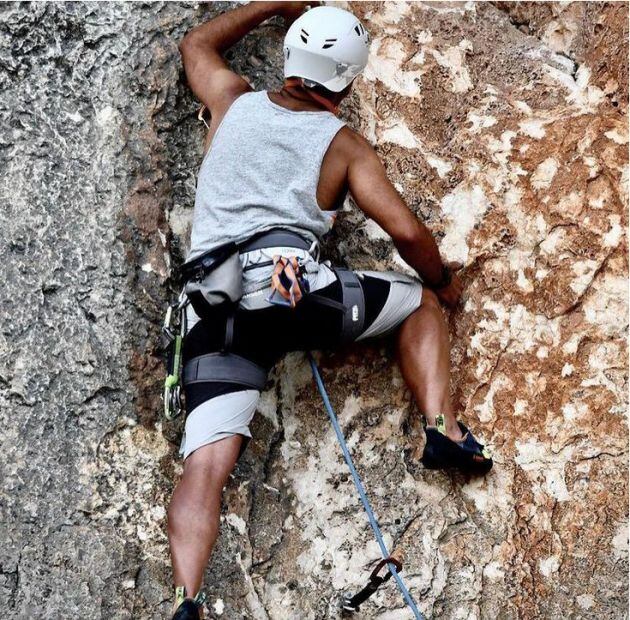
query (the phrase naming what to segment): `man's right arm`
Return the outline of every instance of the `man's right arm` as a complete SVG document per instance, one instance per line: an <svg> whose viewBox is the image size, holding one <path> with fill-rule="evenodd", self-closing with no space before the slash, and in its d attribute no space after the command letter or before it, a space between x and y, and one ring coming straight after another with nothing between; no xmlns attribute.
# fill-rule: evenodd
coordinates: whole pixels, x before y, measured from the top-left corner
<svg viewBox="0 0 630 620"><path fill-rule="evenodd" d="M188 82L195 95L210 111L214 119L220 118L239 95L250 90L250 86L242 77L230 70L223 57L224 53L262 22L276 15L281 15L288 24L300 15L309 3L305 2L252 2L248 4L226 12L193 29L184 37L179 46Z"/></svg>
<svg viewBox="0 0 630 620"><path fill-rule="evenodd" d="M429 288L438 288L443 281L443 265L437 245L430 231L413 214L387 177L384 167L371 145L363 138L354 133L348 169L348 182L350 191L358 207L390 235L402 259L417 272ZM457 305L461 292L461 283L454 273L452 285L436 290L439 297L448 306Z"/></svg>
<svg viewBox="0 0 630 620"><path fill-rule="evenodd" d="M250 89L248 83L240 76L230 70L223 57L223 53L259 24L274 14L273 2L254 2L235 10L226 12L191 30L182 40L179 47L189 85L196 96L211 112L213 116L222 115L237 97Z"/></svg>

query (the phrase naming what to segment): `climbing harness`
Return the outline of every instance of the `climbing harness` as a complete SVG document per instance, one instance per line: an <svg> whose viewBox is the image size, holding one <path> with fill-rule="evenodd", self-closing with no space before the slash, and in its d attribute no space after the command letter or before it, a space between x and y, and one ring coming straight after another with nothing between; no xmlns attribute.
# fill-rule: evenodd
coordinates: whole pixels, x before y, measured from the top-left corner
<svg viewBox="0 0 630 620"><path fill-rule="evenodd" d="M359 604L368 598L385 579L378 577L378 571L386 564L405 600L417 620L423 620L423 617L399 574L402 567L400 562L396 563L388 551L378 524L368 499L360 477L354 465L342 431L330 401L317 365L311 353L308 356L313 376L336 435L345 460L351 473L354 483L383 556L382 564L378 565L370 579L370 584L354 597L344 598L343 607L348 612L355 611ZM358 600L360 596L366 595L364 599ZM368 589L373 589L370 593Z"/></svg>
<svg viewBox="0 0 630 620"><path fill-rule="evenodd" d="M266 383L267 373L264 368L236 354L227 352L220 352L202 355L193 358L184 366L183 377L183 382L185 386L196 383L201 383L209 381L228 383L235 383L254 390L262 391Z"/></svg>
<svg viewBox="0 0 630 620"><path fill-rule="evenodd" d="M317 244L310 243L295 233L282 229L274 229L255 236L240 244L228 244L185 263L182 267L182 278L184 285L179 301L168 309L163 330L169 344L168 369L164 387L164 410L166 418L171 420L182 412L181 388L193 383L216 381L240 384L261 391L266 384L267 371L262 367L232 352L236 306L242 292L242 265L238 255L273 247L288 247L301 249L318 259ZM345 342L354 340L363 330L365 311L363 292L357 275L350 270L338 268L333 269L341 286L341 302L308 292L308 283L303 273L303 266L293 257L280 257L275 262L257 263L256 267L273 266L278 269L276 285L268 302L289 305L300 301L295 289L300 288L301 295L307 294L311 301L337 309L342 315L341 339ZM182 369L182 347L186 329L186 305L190 303L198 316L203 317L212 306L226 309L224 342L220 352L207 354L188 359Z"/></svg>
<svg viewBox="0 0 630 620"><path fill-rule="evenodd" d="M162 332L166 342L164 348L167 353L167 373L164 383L163 399L164 403L164 415L168 420L172 420L180 415L182 411L181 390L182 360L182 351L183 341L186 331L186 307L189 301L181 294L177 303L168 307L163 325Z"/></svg>

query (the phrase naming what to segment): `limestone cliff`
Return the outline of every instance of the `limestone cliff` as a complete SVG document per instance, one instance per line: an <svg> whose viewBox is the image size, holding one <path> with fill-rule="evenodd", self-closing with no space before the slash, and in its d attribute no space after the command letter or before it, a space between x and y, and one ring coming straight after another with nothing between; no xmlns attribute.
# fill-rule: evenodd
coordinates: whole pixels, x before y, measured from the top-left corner
<svg viewBox="0 0 630 620"><path fill-rule="evenodd" d="M384 343L321 356L322 371L389 543L405 550L407 581L428 618L627 618L627 198L628 164L627 3L531 3L363 2L350 4L372 34L372 60L343 111L348 121L374 143L401 195L436 234L445 257L464 263L465 303L449 317L453 342L454 396L461 415L492 448L497 462L491 475L478 482L423 469L419 462L423 441L419 419ZM0 616L10 618L164 618L171 603L164 511L181 466L176 454L180 425L161 421L161 367L157 346L161 314L171 294L170 274L185 252L203 133L181 69L177 43L190 27L227 7L229 3L13 3L0 5L0 232L2 328L0 335ZM255 439L227 489L220 542L207 573L209 617L271 619L336 618L340 592L361 586L377 549L302 356L293 354L276 370L253 427ZM329 245L331 255L354 268L405 268L382 232L349 204ZM230 60L258 89L279 85L283 28L271 21L230 51ZM394 586L386 587L365 606L361 618L410 618Z"/></svg>

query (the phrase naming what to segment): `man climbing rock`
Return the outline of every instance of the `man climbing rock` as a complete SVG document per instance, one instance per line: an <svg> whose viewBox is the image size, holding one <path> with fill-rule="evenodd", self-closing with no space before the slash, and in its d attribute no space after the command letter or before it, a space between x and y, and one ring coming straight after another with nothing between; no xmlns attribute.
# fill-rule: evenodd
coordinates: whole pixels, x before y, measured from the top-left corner
<svg viewBox="0 0 630 620"><path fill-rule="evenodd" d="M426 422L426 444L422 459L427 468L456 468L483 475L493 466L490 456L454 414L449 397L449 334L440 304L455 308L460 298L462 283L443 262L429 230L418 221L388 180L383 166L371 145L338 118L337 108L368 61L368 33L352 13L331 7L320 6L303 13L308 2L254 2L219 16L187 33L180 46L189 86L211 114L205 154L198 177L190 255L183 269L187 299L187 331L183 351L187 417L182 447L184 470L169 507L169 535L176 590L174 620L200 618L200 597L188 598L200 591L204 571L218 533L222 488L250 437L249 426L269 370L287 351L330 348L395 332L400 370ZM401 257L417 272L419 279L392 272L351 272L320 261L318 241L330 230L348 191L359 208L389 234ZM221 55L263 21L278 14L291 24L284 42L285 82L278 92L253 91L247 82L229 69Z"/></svg>

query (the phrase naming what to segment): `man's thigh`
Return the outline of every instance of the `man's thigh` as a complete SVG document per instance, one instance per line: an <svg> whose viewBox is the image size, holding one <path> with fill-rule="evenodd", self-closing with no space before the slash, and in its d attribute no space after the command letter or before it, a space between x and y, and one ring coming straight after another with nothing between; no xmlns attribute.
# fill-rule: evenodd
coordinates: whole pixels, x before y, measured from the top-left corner
<svg viewBox="0 0 630 620"><path fill-rule="evenodd" d="M235 337L236 349L249 357L265 356L274 361L290 350L335 349L345 341L343 333L343 311L322 303L322 298L341 304L345 300L340 283L336 280L325 287L305 296L295 308L274 306L266 309L237 315L235 331L241 333ZM356 272L362 291L364 325L356 339L361 340L385 335L392 332L412 313L422 304L422 285L418 279L395 272ZM352 308L346 308L344 312L350 312Z"/></svg>
<svg viewBox="0 0 630 620"><path fill-rule="evenodd" d="M396 272L388 271L384 272L362 271L357 273L363 286L367 309L372 311L371 319L367 320L362 332L356 340L364 340L370 338L384 336L396 330L404 321L407 317L421 306L423 289L420 281L416 278ZM379 291L383 291L383 285L387 284L387 293L384 299L381 293L377 295L374 291L377 282Z"/></svg>
<svg viewBox="0 0 630 620"><path fill-rule="evenodd" d="M248 389L235 383L228 384L211 380L190 385L186 388L186 402L187 414L180 452L186 462L202 448L221 443L227 438L240 437L239 447L242 454L251 438L250 424L256 410L260 393L256 390Z"/></svg>

